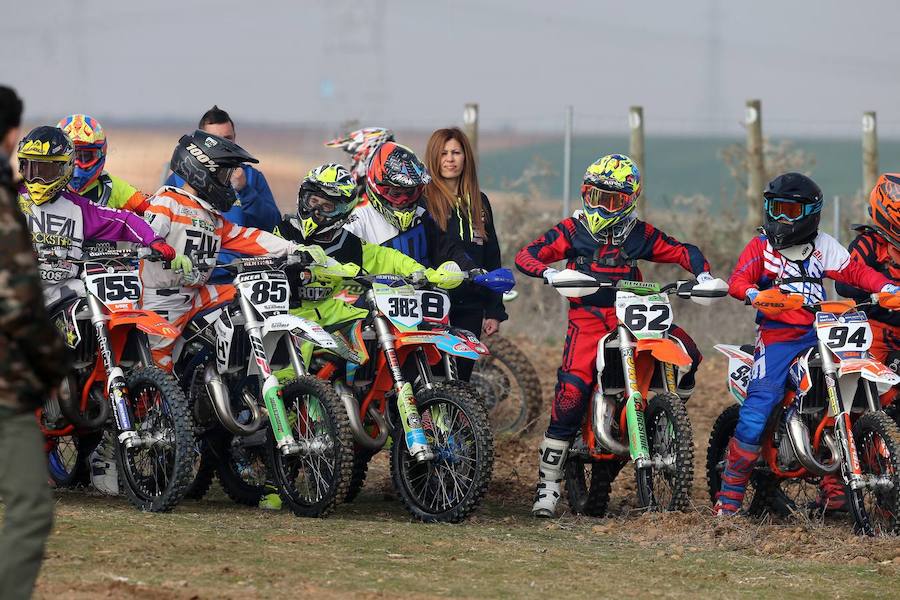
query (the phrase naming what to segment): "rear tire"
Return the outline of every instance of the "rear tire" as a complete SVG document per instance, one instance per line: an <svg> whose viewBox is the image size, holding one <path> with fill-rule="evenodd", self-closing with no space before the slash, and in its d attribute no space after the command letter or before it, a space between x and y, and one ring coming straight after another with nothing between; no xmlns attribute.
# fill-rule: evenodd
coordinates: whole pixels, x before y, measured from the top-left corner
<svg viewBox="0 0 900 600"><path fill-rule="evenodd" d="M231 434L224 432L214 438L213 447L217 458L216 471L221 486L228 497L235 503L256 508L265 493L274 491L266 486L268 476L266 443L249 446L244 445Z"/></svg>
<svg viewBox="0 0 900 600"><path fill-rule="evenodd" d="M616 460L608 460L592 462L570 454L564 469L567 500L572 513L595 517L604 517L608 508L612 484L625 462Z"/></svg>
<svg viewBox="0 0 900 600"><path fill-rule="evenodd" d="M365 483L370 462L374 454L355 445L350 479L346 496L344 500L345 503L350 503L354 501L361 491Z"/></svg>
<svg viewBox="0 0 900 600"><path fill-rule="evenodd" d="M867 535L893 535L898 533L900 512L900 430L891 418L882 411L865 413L857 421L853 429L853 434L861 469L863 474L887 479L884 486L879 489L867 487L856 490L847 489L851 511L855 519L857 532Z"/></svg>
<svg viewBox="0 0 900 600"><path fill-rule="evenodd" d="M491 354L480 358L475 363L471 379L485 403L494 433L520 433L529 431L543 409L543 396L541 383L536 370L527 355L510 340L498 334L483 339Z"/></svg>
<svg viewBox="0 0 900 600"><path fill-rule="evenodd" d="M70 435L51 438L53 445L48 454L48 471L50 476L57 488L70 488L90 485L90 468L89 459L101 436L100 432L80 435Z"/></svg>

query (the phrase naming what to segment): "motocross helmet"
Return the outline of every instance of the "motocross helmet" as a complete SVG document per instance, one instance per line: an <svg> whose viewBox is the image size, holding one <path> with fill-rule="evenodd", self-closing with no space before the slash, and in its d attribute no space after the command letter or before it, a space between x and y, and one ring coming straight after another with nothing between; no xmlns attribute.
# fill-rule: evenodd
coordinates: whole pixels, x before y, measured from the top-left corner
<svg viewBox="0 0 900 600"><path fill-rule="evenodd" d="M73 175L75 149L69 137L60 128L49 126L39 126L27 134L19 143L17 153L19 168L31 201L37 205L54 200L67 185Z"/></svg>
<svg viewBox="0 0 900 600"><path fill-rule="evenodd" d="M367 171L367 198L389 223L401 231L406 231L412 226L420 198L426 185L431 179L424 165L409 148L393 142L386 142L376 149Z"/></svg>
<svg viewBox="0 0 900 600"><path fill-rule="evenodd" d="M107 140L101 124L95 119L87 115L81 114L74 114L60 120L56 126L61 129L69 136L75 146L74 169L74 174L68 186L71 191L79 194L83 192L98 179L104 169L107 150Z"/></svg>
<svg viewBox="0 0 900 600"><path fill-rule="evenodd" d="M591 164L586 171L581 189L583 205L583 219L589 230L595 236L619 223L630 231L634 224L633 213L636 207L636 203L641 191L641 176L636 166L628 156L617 154L612 154L603 157Z"/></svg>
<svg viewBox="0 0 900 600"><path fill-rule="evenodd" d="M394 141L394 135L391 130L379 127L369 127L353 131L341 138L336 138L325 143L326 147L340 148L351 155L351 171L355 180L364 186L370 159L375 150L385 142Z"/></svg>
<svg viewBox="0 0 900 600"><path fill-rule="evenodd" d="M339 230L358 202L355 183L352 175L344 166L334 163L328 163L310 170L303 180L299 189L297 211L298 228L305 239Z"/></svg>
<svg viewBox="0 0 900 600"><path fill-rule="evenodd" d="M198 196L220 212L227 212L236 200L236 193L230 182L232 172L246 163L260 162L234 142L198 129L191 134L181 137L173 153L170 164L171 170L197 191Z"/></svg>
<svg viewBox="0 0 900 600"><path fill-rule="evenodd" d="M823 193L817 184L807 176L793 171L778 176L769 183L764 193L764 221L763 228L772 247L778 250L811 242L816 238L823 204Z"/></svg>
<svg viewBox="0 0 900 600"><path fill-rule="evenodd" d="M893 247L900 248L900 174L885 173L880 176L869 197L869 213L875 228Z"/></svg>

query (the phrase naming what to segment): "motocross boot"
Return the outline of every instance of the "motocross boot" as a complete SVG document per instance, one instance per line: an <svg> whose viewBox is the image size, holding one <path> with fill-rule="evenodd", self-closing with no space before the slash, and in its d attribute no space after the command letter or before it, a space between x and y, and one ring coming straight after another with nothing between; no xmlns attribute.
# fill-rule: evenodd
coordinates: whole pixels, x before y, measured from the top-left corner
<svg viewBox="0 0 900 600"><path fill-rule="evenodd" d="M819 494L815 501L810 504L809 508L817 512L835 512L847 510L847 499L846 490L840 475L834 474L830 474L822 477L819 487Z"/></svg>
<svg viewBox="0 0 900 600"><path fill-rule="evenodd" d="M563 469L569 446L569 442L545 437L539 448L540 459L539 464L539 482L537 486L532 512L532 516L550 518L555 517L556 505L561 495L561 485L563 478Z"/></svg>
<svg viewBox="0 0 900 600"><path fill-rule="evenodd" d="M109 495L119 495L119 489L116 458L116 441L111 431L105 430L102 435L101 440L89 457L91 484L101 493Z"/></svg>
<svg viewBox="0 0 900 600"><path fill-rule="evenodd" d="M728 516L740 512L747 485L760 454L760 446L746 444L732 437L727 448L725 469L722 474L722 481L714 509L716 516Z"/></svg>

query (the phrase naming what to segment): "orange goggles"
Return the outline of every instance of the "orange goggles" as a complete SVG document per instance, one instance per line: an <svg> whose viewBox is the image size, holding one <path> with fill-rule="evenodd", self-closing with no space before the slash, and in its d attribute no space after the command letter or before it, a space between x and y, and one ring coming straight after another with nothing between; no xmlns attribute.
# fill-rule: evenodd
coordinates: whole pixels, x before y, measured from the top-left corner
<svg viewBox="0 0 900 600"><path fill-rule="evenodd" d="M615 192L601 189L591 186L583 186L582 193L582 197L584 202L587 207L595 209L601 209L610 212L616 212L622 209L628 205L631 199L631 195L620 192Z"/></svg>

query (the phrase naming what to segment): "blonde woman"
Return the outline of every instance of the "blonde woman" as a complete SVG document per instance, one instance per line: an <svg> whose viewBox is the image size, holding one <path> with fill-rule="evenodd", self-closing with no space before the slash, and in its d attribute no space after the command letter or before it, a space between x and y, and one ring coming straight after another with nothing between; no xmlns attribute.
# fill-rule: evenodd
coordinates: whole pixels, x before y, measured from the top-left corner
<svg viewBox="0 0 900 600"><path fill-rule="evenodd" d="M480 191L471 146L465 134L459 128L444 128L434 132L428 142L425 160L431 179L425 190L427 212L444 234L455 238L476 265L488 271L501 267L501 256L490 205L487 197ZM472 284L465 284L450 293L451 303L450 321L453 326L464 328L480 336L489 336L499 331L499 324L508 318L502 302L502 295ZM474 361L460 359L458 363L460 379L468 380L474 366Z"/></svg>

